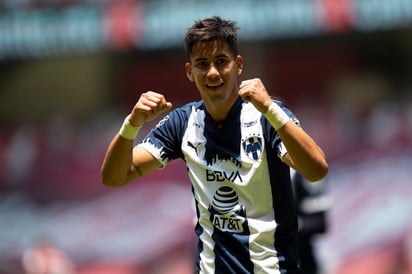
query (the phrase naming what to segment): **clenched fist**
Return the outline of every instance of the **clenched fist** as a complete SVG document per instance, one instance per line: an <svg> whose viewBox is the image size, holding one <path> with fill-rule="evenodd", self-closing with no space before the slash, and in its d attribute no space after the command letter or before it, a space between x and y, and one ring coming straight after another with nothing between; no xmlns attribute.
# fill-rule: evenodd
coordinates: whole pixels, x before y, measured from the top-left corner
<svg viewBox="0 0 412 274"><path fill-rule="evenodd" d="M269 95L265 87L262 82L259 78L256 78L247 80L241 82L240 87L239 94L244 101L248 101L252 103L260 112L265 113L268 109L272 102L272 100Z"/></svg>
<svg viewBox="0 0 412 274"><path fill-rule="evenodd" d="M173 104L167 101L164 95L152 91L148 91L141 94L138 101L135 105L129 117L130 124L134 126L139 127L145 122L153 119L163 112L171 109Z"/></svg>

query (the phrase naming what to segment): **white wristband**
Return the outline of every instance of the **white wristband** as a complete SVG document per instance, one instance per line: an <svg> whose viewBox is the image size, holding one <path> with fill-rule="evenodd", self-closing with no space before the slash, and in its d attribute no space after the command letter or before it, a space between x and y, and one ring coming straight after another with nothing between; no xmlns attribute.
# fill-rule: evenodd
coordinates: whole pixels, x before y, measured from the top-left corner
<svg viewBox="0 0 412 274"><path fill-rule="evenodd" d="M290 118L278 104L274 102L272 102L267 111L264 115L266 118L275 129L276 130L277 130L285 125L290 119Z"/></svg>
<svg viewBox="0 0 412 274"><path fill-rule="evenodd" d="M119 134L124 138L130 140L134 140L136 137L141 127L137 127L130 124L129 120L129 116L127 116L124 121L121 128L120 127Z"/></svg>

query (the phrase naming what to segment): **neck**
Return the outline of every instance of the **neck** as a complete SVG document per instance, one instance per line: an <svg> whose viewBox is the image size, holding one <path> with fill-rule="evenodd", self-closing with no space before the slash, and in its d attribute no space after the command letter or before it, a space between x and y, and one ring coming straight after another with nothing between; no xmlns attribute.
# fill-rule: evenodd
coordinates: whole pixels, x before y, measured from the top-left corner
<svg viewBox="0 0 412 274"><path fill-rule="evenodd" d="M229 112L235 103L238 97L233 97L230 101L218 102L210 102L204 101L208 112L215 122L220 122L226 119L227 116Z"/></svg>

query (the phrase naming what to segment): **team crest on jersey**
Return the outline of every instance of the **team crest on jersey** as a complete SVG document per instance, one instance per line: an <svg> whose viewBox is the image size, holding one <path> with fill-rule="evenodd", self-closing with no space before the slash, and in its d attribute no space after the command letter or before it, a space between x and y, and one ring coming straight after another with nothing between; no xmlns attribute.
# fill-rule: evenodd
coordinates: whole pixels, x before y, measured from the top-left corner
<svg viewBox="0 0 412 274"><path fill-rule="evenodd" d="M248 157L252 160L256 161L260 158L262 151L262 144L263 142L261 137L257 136L253 136L246 138L242 143L243 149Z"/></svg>
<svg viewBox="0 0 412 274"><path fill-rule="evenodd" d="M245 207L239 204L238 196L234 189L228 186L222 186L214 193L212 205L209 206L210 220L214 226L216 228L222 231L237 233L244 233L247 231L246 212Z"/></svg>

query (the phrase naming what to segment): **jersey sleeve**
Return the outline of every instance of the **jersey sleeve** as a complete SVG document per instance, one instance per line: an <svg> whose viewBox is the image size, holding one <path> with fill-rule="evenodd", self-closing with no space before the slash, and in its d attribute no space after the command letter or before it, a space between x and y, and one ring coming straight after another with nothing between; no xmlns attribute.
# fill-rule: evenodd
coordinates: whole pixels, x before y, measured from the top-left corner
<svg viewBox="0 0 412 274"><path fill-rule="evenodd" d="M183 157L181 149L181 142L184 131L187 125L187 121L184 110L179 108L171 112L162 119L148 134L138 146L146 150L150 153L157 159L160 161L163 167L167 165L171 160Z"/></svg>

